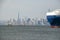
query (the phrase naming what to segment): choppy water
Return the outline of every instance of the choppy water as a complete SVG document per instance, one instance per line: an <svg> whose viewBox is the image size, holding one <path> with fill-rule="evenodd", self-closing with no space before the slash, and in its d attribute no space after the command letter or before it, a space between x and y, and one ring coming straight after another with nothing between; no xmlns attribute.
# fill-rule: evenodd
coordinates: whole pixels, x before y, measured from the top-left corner
<svg viewBox="0 0 60 40"><path fill-rule="evenodd" d="M55 29L44 26L0 26L0 40L60 40L60 28L53 28Z"/></svg>

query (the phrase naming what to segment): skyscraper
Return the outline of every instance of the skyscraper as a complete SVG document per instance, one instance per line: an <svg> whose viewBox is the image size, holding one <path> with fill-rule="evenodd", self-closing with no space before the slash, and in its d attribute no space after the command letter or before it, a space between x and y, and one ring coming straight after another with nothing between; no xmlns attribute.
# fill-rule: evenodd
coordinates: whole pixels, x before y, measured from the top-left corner
<svg viewBox="0 0 60 40"><path fill-rule="evenodd" d="M20 16L18 11L18 13L17 24L20 24Z"/></svg>

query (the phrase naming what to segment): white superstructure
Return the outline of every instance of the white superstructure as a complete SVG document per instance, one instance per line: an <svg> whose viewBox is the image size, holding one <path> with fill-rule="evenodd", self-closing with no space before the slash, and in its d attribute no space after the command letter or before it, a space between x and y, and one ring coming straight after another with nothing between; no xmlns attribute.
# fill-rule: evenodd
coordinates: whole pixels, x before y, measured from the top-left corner
<svg viewBox="0 0 60 40"><path fill-rule="evenodd" d="M49 16L54 15L60 15L60 9L58 9L51 12L49 12L45 15Z"/></svg>

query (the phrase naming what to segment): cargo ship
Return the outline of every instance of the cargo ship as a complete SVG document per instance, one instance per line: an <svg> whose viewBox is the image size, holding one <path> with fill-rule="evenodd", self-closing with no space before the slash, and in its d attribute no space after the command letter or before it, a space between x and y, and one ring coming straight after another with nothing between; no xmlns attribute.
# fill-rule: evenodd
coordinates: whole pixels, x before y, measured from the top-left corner
<svg viewBox="0 0 60 40"><path fill-rule="evenodd" d="M57 10L51 11L46 13L47 19L47 20L50 24L51 28L60 28L60 9L55 9Z"/></svg>

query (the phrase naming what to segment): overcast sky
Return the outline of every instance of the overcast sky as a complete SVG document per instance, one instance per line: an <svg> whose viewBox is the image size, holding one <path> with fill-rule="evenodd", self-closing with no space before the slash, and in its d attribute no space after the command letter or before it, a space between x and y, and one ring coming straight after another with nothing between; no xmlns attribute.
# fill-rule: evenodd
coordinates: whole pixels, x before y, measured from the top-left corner
<svg viewBox="0 0 60 40"><path fill-rule="evenodd" d="M16 18L17 20L18 11L20 14L20 18L28 17L33 18L37 18L35 17L40 18L44 18L46 13L49 8L52 10L57 9L59 9L60 7L60 0L3 0L1 3L1 0L0 1L0 20L6 20L12 18Z"/></svg>

